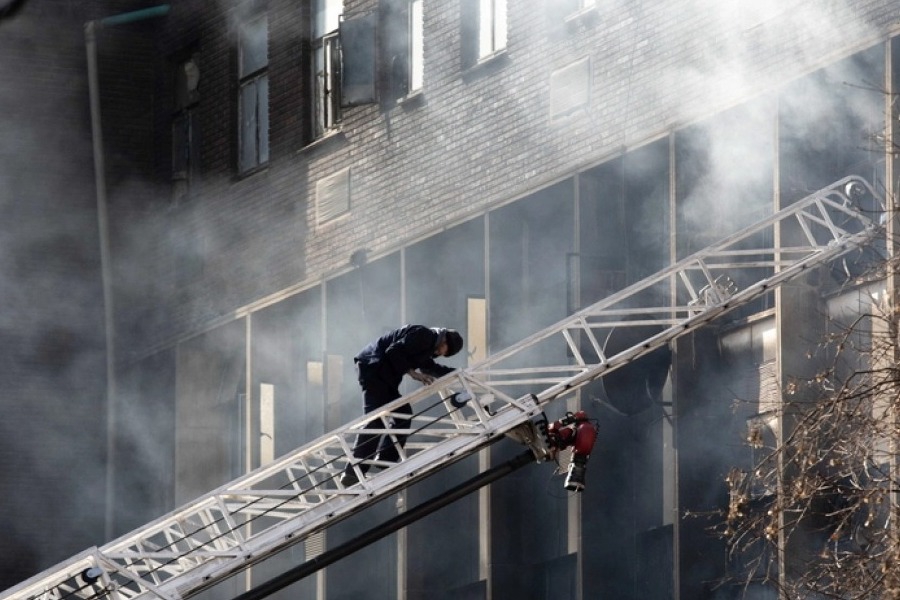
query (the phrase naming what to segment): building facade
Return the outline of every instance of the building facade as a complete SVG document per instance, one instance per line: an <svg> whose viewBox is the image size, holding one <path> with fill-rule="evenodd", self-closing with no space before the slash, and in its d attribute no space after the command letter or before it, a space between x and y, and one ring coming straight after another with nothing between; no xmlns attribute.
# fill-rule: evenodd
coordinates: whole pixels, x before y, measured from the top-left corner
<svg viewBox="0 0 900 600"><path fill-rule="evenodd" d="M108 188L115 361L110 453L112 534L120 535L360 415L352 355L385 330L413 322L457 328L467 345L449 364L468 365L849 174L861 175L887 196L893 193L891 137L899 60L896 4L888 1L656 2L573 0L260 0L172 3L161 18L105 27L97 38ZM853 293L842 270L823 268L674 343L665 385L648 393L648 365L585 388L556 411L583 409L599 420L600 432L583 494L569 496L548 468L524 469L279 593L309 599L701 598L778 597L773 587L733 586L728 577L738 573L723 543L709 533L716 511L727 505L726 472L753 459L743 440L748 421L779 402L781 383L816 370L806 351L825 331L830 299ZM231 597L520 451L512 442L495 445L209 592Z"/></svg>

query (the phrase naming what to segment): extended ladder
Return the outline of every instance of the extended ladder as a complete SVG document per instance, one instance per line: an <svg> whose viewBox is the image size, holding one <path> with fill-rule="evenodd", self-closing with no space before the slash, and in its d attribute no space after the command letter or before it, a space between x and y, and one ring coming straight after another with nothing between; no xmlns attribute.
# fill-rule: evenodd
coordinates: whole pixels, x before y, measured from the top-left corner
<svg viewBox="0 0 900 600"><path fill-rule="evenodd" d="M106 597L115 600L186 598L410 484L482 448L498 437L529 423L549 403L768 292L780 284L869 242L881 231L882 202L867 181L850 176L578 312L471 367L459 371L356 420L104 546L91 548L1 594L0 600L55 600ZM386 416L408 402L414 411L408 443L399 463L371 463L384 468L353 486L342 487L338 477L352 459L351 449L357 433L385 433L365 426L373 417ZM653 332L631 347L608 355L604 340L614 328L643 327ZM742 274L737 283L728 278L735 273Z"/></svg>

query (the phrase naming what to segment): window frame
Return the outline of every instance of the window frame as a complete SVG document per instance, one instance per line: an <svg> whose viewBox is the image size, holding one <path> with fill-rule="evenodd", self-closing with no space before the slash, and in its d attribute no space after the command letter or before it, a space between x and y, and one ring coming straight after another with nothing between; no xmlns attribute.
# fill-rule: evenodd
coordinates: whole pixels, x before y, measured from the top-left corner
<svg viewBox="0 0 900 600"><path fill-rule="evenodd" d="M312 71L312 80L311 84L313 100L312 110L313 137L317 139L324 136L338 128L342 120L341 101L340 37L337 29L314 39L311 50Z"/></svg>
<svg viewBox="0 0 900 600"><path fill-rule="evenodd" d="M317 0L313 3L309 28L311 39L309 60L310 70L310 108L311 131L313 141L325 137L339 129L342 121L340 21L343 17L343 0Z"/></svg>

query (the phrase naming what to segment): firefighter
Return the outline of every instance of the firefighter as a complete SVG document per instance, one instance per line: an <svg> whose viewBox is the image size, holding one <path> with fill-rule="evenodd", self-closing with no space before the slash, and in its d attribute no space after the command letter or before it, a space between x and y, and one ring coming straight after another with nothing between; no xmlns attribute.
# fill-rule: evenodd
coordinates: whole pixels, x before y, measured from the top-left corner
<svg viewBox="0 0 900 600"><path fill-rule="evenodd" d="M403 376L407 375L425 385L456 369L435 362L434 358L454 356L463 348L463 338L456 330L443 328L432 328L421 325L407 325L382 336L365 347L354 357L363 398L363 406L366 414L376 410L401 396L399 389ZM358 435L353 451L354 458L363 460L373 458L383 461L398 462L400 457L390 435L364 434ZM349 486L358 482L358 475L349 464L341 477L342 486ZM412 421L402 418L388 418L387 429L407 429ZM381 419L375 419L366 424L366 428L386 428ZM397 408L394 412L412 415L412 407L407 404ZM393 434L402 449L407 436L402 434ZM365 474L370 466L365 463L359 463L358 468Z"/></svg>

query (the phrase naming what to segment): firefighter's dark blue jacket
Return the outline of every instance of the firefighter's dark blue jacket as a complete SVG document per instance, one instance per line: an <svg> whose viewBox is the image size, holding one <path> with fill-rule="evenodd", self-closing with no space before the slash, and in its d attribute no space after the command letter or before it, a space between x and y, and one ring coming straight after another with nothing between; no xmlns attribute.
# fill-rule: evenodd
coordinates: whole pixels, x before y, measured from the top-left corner
<svg viewBox="0 0 900 600"><path fill-rule="evenodd" d="M426 374L438 377L448 374L456 369L434 362L434 353L440 337L439 331L422 325L407 325L399 329L389 332L363 348L353 359L359 366L359 376L361 381L377 378L394 387L399 386L404 375L411 369L417 369Z"/></svg>

